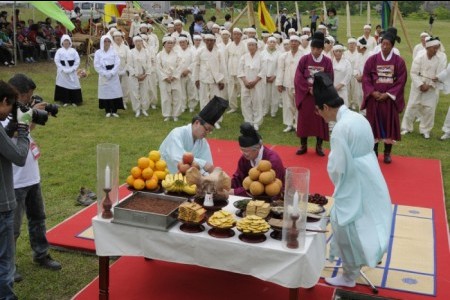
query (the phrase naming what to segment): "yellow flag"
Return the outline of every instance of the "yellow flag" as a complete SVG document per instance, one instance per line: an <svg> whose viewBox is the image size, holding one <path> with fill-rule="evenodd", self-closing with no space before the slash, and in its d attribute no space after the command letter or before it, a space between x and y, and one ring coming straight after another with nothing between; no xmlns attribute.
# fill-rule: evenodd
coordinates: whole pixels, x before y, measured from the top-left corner
<svg viewBox="0 0 450 300"><path fill-rule="evenodd" d="M270 33L276 32L276 28L275 24L272 19L269 12L266 7L264 1L259 1L258 6L258 13L260 25L261 28L266 30Z"/></svg>

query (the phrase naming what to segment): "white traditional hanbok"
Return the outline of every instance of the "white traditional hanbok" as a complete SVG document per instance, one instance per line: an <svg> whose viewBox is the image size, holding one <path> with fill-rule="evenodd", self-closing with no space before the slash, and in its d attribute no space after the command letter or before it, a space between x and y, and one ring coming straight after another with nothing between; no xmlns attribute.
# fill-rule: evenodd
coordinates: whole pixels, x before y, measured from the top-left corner
<svg viewBox="0 0 450 300"><path fill-rule="evenodd" d="M105 109L106 117L110 117L112 115L118 118L117 111L119 109L124 109L122 98L123 94L118 73L120 68L120 59L111 44L107 51L104 50L105 39L110 39L105 35L101 37L100 44L100 48L95 52L94 61L94 67L99 75L98 82L98 87L99 109Z"/></svg>
<svg viewBox="0 0 450 300"><path fill-rule="evenodd" d="M267 79L274 77L276 78L278 66L278 60L281 53L275 49L272 52L267 46L266 49L261 53L263 61L266 66L266 79L265 86L264 101L263 110L264 116L270 112L271 117L275 117L278 110L281 99L281 95L278 91L275 81L271 82L267 82Z"/></svg>
<svg viewBox="0 0 450 300"><path fill-rule="evenodd" d="M339 257L343 260L344 274L347 279L354 280L359 276L359 271L361 266L375 267L382 258L387 249L391 232L392 214L391 202L387 185L381 172L377 158L373 150L374 138L370 124L363 116L350 110L343 104L338 111L336 124L331 135L330 146L331 150L329 155L327 168L329 176L335 187L333 195L334 203L330 215L333 232L330 250L330 258Z"/></svg>
<svg viewBox="0 0 450 300"><path fill-rule="evenodd" d="M132 108L135 113L136 117L139 117L141 111L143 115L148 116L147 111L150 105L149 96L150 95L149 88L149 84L151 73L152 73L151 68L152 67L151 58L145 48L141 46L140 50L136 44L141 37L133 37L133 43L137 46L131 50L131 56L128 67L129 71L129 76L131 93L130 93L132 105ZM146 76L140 81L138 77Z"/></svg>
<svg viewBox="0 0 450 300"><path fill-rule="evenodd" d="M162 158L166 161L168 170L174 174L178 171L177 166L178 162L182 161L183 154L186 152L191 152L194 156L194 161L199 164L200 168L203 169L206 163L213 164L213 161L209 145L205 138L194 140L192 132L192 123L185 126L174 128L164 140L160 146L159 150Z"/></svg>
<svg viewBox="0 0 450 300"><path fill-rule="evenodd" d="M237 45L234 41L226 45L225 56L225 61L227 65L228 76L227 80L228 94L230 110L235 111L238 109L237 97L240 92L240 83L238 77L238 68L241 57L247 52L245 44L242 39Z"/></svg>
<svg viewBox="0 0 450 300"><path fill-rule="evenodd" d="M130 99L130 87L128 65L130 61L131 57L130 58L131 53L129 47L125 44L123 40L118 45L115 41L113 44L115 50L120 59L120 66L118 72L122 90L123 95L124 107ZM122 36L123 35L119 32L113 34L113 39L117 34Z"/></svg>
<svg viewBox="0 0 450 300"><path fill-rule="evenodd" d="M349 106L348 97L348 88L353 74L353 70L350 62L346 58L341 57L341 58L338 62L336 58L332 59L333 64L334 78L334 83L335 89L339 84L343 86L337 91L340 97L343 99L346 106Z"/></svg>
<svg viewBox="0 0 450 300"><path fill-rule="evenodd" d="M401 127L403 133L413 131L415 116L420 116L419 132L427 138L429 138L431 131L434 126L435 112L439 98L438 87L438 83L431 80L445 69L447 62L443 63L442 58L435 54L431 59L428 56L426 51L421 51L413 61L410 73L411 75L411 85L410 94L406 109L402 120ZM426 92L422 92L419 87L424 84L431 86Z"/></svg>
<svg viewBox="0 0 450 300"><path fill-rule="evenodd" d="M76 50L72 46L71 38L67 35L63 35L61 38L61 48L58 49L55 54L54 60L57 67L56 83L55 87L54 100L62 102L66 107L69 103L75 105L82 103L82 96L80 82L77 74L77 70L80 64L80 58ZM67 49L63 46L63 42L67 40L70 44Z"/></svg>
<svg viewBox="0 0 450 300"><path fill-rule="evenodd" d="M178 121L178 117L182 112L181 91L180 74L181 76L182 58L178 52L172 49L168 52L164 47L158 54L156 58L156 66L158 73L161 98L161 102L162 114L166 121L168 121L170 117L174 117L174 121ZM172 82L167 82L170 78L172 78Z"/></svg>
<svg viewBox="0 0 450 300"><path fill-rule="evenodd" d="M252 124L257 131L262 124L264 112L263 113L264 92L266 73L267 69L259 50L256 50L253 56L248 52L242 56L239 65L239 69L238 76L241 80L241 108L244 119L244 121ZM247 88L244 84L244 79L249 82L251 82L259 78L259 80L253 88ZM257 46L256 40L254 43ZM248 43L254 42L252 41Z"/></svg>

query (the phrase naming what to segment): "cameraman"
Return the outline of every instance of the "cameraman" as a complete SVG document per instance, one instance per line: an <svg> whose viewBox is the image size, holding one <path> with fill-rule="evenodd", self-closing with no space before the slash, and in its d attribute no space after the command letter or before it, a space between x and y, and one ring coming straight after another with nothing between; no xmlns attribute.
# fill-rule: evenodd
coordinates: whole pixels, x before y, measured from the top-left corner
<svg viewBox="0 0 450 300"><path fill-rule="evenodd" d="M42 267L53 270L57 270L61 269L61 264L51 258L48 253L49 245L46 238L46 234L44 202L41 190L38 160L40 152L38 147L29 134L30 145L26 162L24 167L19 167L13 166L14 186L17 203L14 220L14 236L16 243L20 234L23 215L26 211L28 222L29 239L33 253L33 261ZM8 82L19 91L18 102L23 105L32 106L33 110L44 110L47 105L44 101L33 106L33 100L32 95L36 87L32 79L23 74L15 74ZM16 270L15 279L16 283L22 279L20 275ZM30 130L34 129L35 124L31 123Z"/></svg>
<svg viewBox="0 0 450 300"><path fill-rule="evenodd" d="M13 291L13 277L15 270L14 260L15 254L14 229L14 211L16 207L16 201L13 186L13 178L12 163L24 167L29 147L28 131L29 129L29 114L18 112L17 120L18 124L17 133L17 144L13 143L7 134L3 126L0 126L0 295L1 299L17 299ZM4 121L11 112L16 101L17 97L17 91L11 86L3 81L0 81L0 121Z"/></svg>

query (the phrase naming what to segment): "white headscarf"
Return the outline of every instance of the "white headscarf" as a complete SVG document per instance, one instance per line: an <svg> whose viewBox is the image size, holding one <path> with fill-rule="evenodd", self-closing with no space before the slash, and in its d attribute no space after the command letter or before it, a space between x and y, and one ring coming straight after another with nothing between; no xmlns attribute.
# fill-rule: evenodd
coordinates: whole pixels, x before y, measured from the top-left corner
<svg viewBox="0 0 450 300"><path fill-rule="evenodd" d="M72 47L72 42L70 36L66 34L65 34L63 35L62 36L60 41L60 45L63 49L63 42L66 40L68 40L70 44L69 47L69 48Z"/></svg>

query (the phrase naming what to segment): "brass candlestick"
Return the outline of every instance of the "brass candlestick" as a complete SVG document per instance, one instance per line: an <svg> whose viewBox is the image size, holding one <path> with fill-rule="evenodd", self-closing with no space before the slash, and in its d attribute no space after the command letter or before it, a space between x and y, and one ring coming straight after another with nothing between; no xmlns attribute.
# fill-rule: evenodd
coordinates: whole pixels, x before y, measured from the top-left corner
<svg viewBox="0 0 450 300"><path fill-rule="evenodd" d="M299 245L298 239L299 231L296 227L296 223L299 218L300 218L299 214L291 214L290 216L292 220L292 227L289 228L287 234L287 247L291 249L296 249L300 246Z"/></svg>
<svg viewBox="0 0 450 300"><path fill-rule="evenodd" d="M113 216L113 214L111 210L112 206L112 204L111 200L109 196L109 192L112 190L109 188L104 188L105 196L103 200L102 201L103 212L102 213L102 218L107 219L111 219Z"/></svg>

